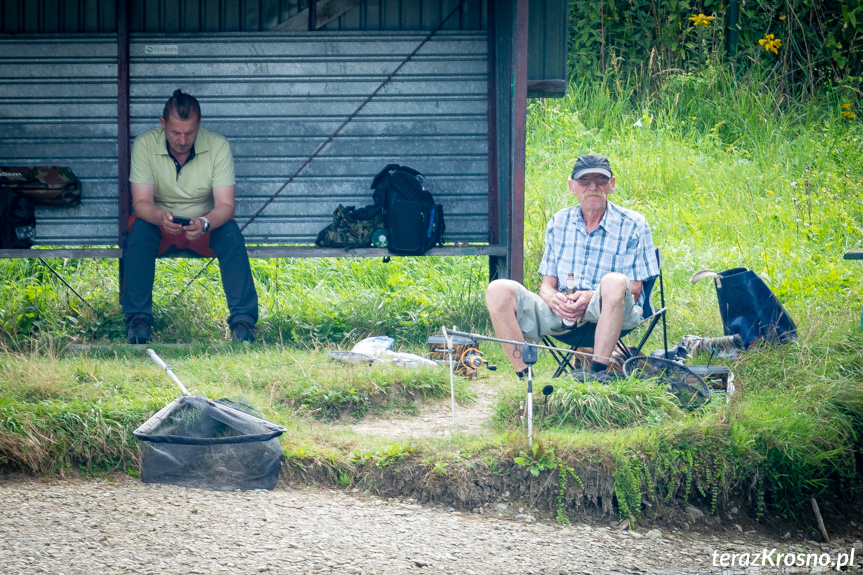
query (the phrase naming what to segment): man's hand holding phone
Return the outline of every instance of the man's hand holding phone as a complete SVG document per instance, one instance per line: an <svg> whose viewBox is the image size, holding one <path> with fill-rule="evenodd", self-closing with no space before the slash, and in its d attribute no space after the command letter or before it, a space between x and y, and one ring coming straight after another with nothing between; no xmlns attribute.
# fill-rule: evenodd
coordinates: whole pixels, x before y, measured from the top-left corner
<svg viewBox="0 0 863 575"><path fill-rule="evenodd" d="M174 215L169 210L162 212L162 226L169 234L176 235L183 232L188 240L193 240L202 235L203 231L203 224L199 218L192 218Z"/></svg>
<svg viewBox="0 0 863 575"><path fill-rule="evenodd" d="M203 226L202 222L200 218L192 218L188 226L184 227L183 230L187 239L190 240L194 240L203 234Z"/></svg>
<svg viewBox="0 0 863 575"><path fill-rule="evenodd" d="M183 232L183 226L181 222L184 220L188 223L189 219L178 216L174 216L171 211L161 211L161 220L160 225L164 228L167 233L174 235L179 234Z"/></svg>

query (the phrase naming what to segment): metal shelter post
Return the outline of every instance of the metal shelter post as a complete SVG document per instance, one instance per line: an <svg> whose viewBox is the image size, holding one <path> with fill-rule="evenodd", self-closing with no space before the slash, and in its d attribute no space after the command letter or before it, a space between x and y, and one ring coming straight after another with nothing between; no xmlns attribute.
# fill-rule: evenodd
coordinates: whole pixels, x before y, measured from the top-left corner
<svg viewBox="0 0 863 575"><path fill-rule="evenodd" d="M727 54L732 60L736 58L739 39L739 0L730 0L727 10L726 35Z"/></svg>
<svg viewBox="0 0 863 575"><path fill-rule="evenodd" d="M512 160L512 188L510 218L509 258L508 264L511 279L523 283L524 253L525 164L526 144L527 63L529 16L529 0L515 0L513 30L513 100L512 107L513 111Z"/></svg>
<svg viewBox="0 0 863 575"><path fill-rule="evenodd" d="M118 127L118 156L117 161L118 177L118 234L117 239L118 247L122 249L126 232L127 222L131 213L131 200L129 178L130 162L130 94L129 35L129 8L130 0L117 0L117 77ZM119 288L121 294L123 287L123 257L121 252L118 269L119 277Z"/></svg>
<svg viewBox="0 0 863 575"><path fill-rule="evenodd" d="M308 31L316 31L317 27L317 11L316 0L309 0L308 9Z"/></svg>
<svg viewBox="0 0 863 575"><path fill-rule="evenodd" d="M494 245L500 242L499 223L499 209L497 120L497 101L496 28L496 2L493 0L488 3L488 13L487 17L488 27L488 67L488 134L487 138L488 148L488 224L489 244ZM499 256L489 256L489 283L499 276L498 268L500 261Z"/></svg>

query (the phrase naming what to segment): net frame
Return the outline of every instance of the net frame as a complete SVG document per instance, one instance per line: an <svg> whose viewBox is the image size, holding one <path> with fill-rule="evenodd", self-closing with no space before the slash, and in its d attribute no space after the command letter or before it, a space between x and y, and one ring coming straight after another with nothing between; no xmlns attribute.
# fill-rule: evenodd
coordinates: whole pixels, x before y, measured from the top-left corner
<svg viewBox="0 0 863 575"><path fill-rule="evenodd" d="M147 355L172 378L183 394L160 410L132 433L138 440L141 457L141 480L146 483L165 483L216 490L255 489L273 489L278 478L283 454L278 437L287 429L262 419L260 412L245 401L234 401L224 398L212 401L202 395L192 396L173 371L152 349L147 349Z"/></svg>
<svg viewBox="0 0 863 575"><path fill-rule="evenodd" d="M663 382L667 387L668 392L675 396L683 409L693 410L703 406L709 402L712 394L711 390L703 378L682 364L663 358L640 356L635 356L625 361L623 365L624 374L628 377L633 377L641 379L657 379Z"/></svg>

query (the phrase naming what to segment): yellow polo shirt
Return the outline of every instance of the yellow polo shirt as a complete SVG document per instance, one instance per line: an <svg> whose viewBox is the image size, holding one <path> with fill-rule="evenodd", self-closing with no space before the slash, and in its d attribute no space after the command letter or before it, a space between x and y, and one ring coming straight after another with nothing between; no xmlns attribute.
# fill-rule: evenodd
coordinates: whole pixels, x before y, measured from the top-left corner
<svg viewBox="0 0 863 575"><path fill-rule="evenodd" d="M141 134L135 139L131 157L130 181L134 183L154 185L154 204L161 209L169 210L176 215L187 217L197 217L207 213L215 207L211 188L235 185L234 163L229 144L225 137L200 127L194 145L195 156L183 165L178 175L173 160L168 152L164 129L157 127Z"/></svg>

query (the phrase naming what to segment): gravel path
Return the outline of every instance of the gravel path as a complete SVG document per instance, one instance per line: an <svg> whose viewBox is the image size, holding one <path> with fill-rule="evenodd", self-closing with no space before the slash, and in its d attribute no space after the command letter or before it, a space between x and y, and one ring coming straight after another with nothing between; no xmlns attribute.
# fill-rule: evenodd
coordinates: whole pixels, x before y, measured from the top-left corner
<svg viewBox="0 0 863 575"><path fill-rule="evenodd" d="M374 417L365 417L361 422L342 424L360 434L384 437L447 437L454 433L483 434L483 426L489 422L499 389L485 378L471 382L477 398L473 401L465 404L457 403L455 407L455 422L454 424L450 397L437 401L415 402L419 413L415 415L403 415L384 418Z"/></svg>
<svg viewBox="0 0 863 575"><path fill-rule="evenodd" d="M780 546L752 535L741 535L745 542L689 533L631 532L581 524L565 526L513 520L516 511L500 509L500 515L472 515L418 505L412 501L385 501L361 494L317 489L280 488L270 492L214 492L159 485L145 485L132 478L104 480L68 481L0 480L0 574L50 573L55 575L133 573L163 574L328 573L396 574L407 573L507 574L648 574L745 573L710 566L713 550L760 551L762 546ZM779 572L775 569L760 569L758 573Z"/></svg>

